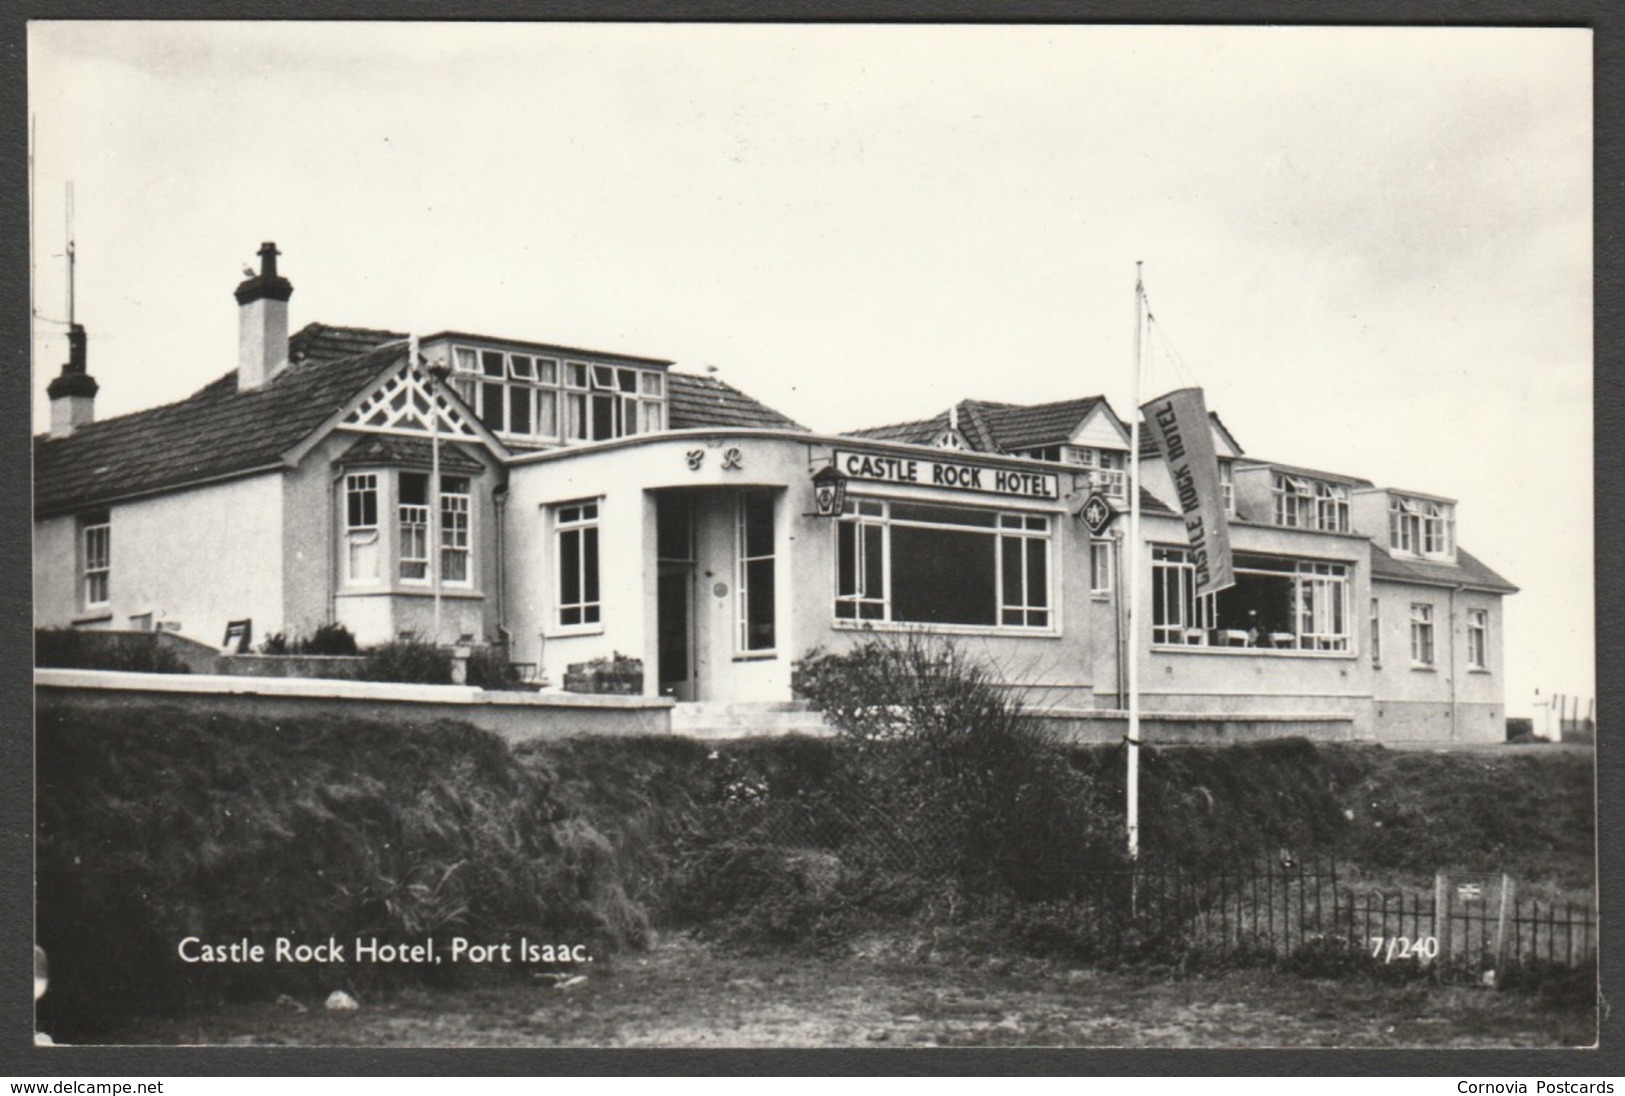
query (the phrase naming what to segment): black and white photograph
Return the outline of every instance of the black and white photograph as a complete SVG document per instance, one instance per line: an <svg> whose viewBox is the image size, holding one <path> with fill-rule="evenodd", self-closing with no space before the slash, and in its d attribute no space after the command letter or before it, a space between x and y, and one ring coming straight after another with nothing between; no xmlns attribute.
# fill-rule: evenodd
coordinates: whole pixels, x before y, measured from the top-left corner
<svg viewBox="0 0 1625 1096"><path fill-rule="evenodd" d="M35 1047L1575 1049L1600 1042L1593 497L1593 34L1579 27L39 20L27 26L33 697Z"/></svg>

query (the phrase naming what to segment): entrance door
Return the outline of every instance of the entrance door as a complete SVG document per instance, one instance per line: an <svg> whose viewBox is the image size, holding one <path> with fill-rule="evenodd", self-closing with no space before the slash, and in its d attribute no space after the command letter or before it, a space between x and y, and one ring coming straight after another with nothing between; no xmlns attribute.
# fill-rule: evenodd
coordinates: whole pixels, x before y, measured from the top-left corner
<svg viewBox="0 0 1625 1096"><path fill-rule="evenodd" d="M693 597L694 573L692 565L678 564L663 564L660 568L658 582L658 665L660 694L681 701L693 701L696 695L693 677Z"/></svg>

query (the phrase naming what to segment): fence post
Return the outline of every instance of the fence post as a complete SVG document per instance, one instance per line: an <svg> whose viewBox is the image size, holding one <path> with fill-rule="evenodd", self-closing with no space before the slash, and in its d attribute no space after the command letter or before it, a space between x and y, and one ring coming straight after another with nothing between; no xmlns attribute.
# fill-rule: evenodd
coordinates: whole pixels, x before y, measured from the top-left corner
<svg viewBox="0 0 1625 1096"><path fill-rule="evenodd" d="M1440 960L1447 964L1452 957L1450 933L1448 893L1448 882L1445 872L1436 872L1435 885L1433 924L1433 934L1438 941Z"/></svg>
<svg viewBox="0 0 1625 1096"><path fill-rule="evenodd" d="M1500 989L1506 964L1507 920L1509 894L1513 889L1515 884L1509 875L1503 873L1498 913L1494 953L1494 986Z"/></svg>

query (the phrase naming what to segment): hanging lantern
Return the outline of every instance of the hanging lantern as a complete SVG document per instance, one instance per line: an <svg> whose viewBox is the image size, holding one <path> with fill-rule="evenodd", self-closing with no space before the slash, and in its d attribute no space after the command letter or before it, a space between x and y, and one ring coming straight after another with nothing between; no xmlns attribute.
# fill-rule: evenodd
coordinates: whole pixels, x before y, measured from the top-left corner
<svg viewBox="0 0 1625 1096"><path fill-rule="evenodd" d="M838 517L841 513L844 505L846 490L846 479L839 474L832 465L827 465L813 475L814 497L817 517Z"/></svg>

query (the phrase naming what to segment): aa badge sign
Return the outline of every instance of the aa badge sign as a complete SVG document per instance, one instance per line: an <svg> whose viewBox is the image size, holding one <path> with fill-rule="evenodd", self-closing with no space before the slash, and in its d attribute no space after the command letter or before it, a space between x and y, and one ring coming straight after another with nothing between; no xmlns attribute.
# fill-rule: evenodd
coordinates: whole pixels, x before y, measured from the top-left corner
<svg viewBox="0 0 1625 1096"><path fill-rule="evenodd" d="M1158 449L1168 466L1195 567L1195 590L1198 595L1213 593L1234 585L1231 550L1219 471L1202 390L1196 387L1176 390L1143 405L1141 409Z"/></svg>

